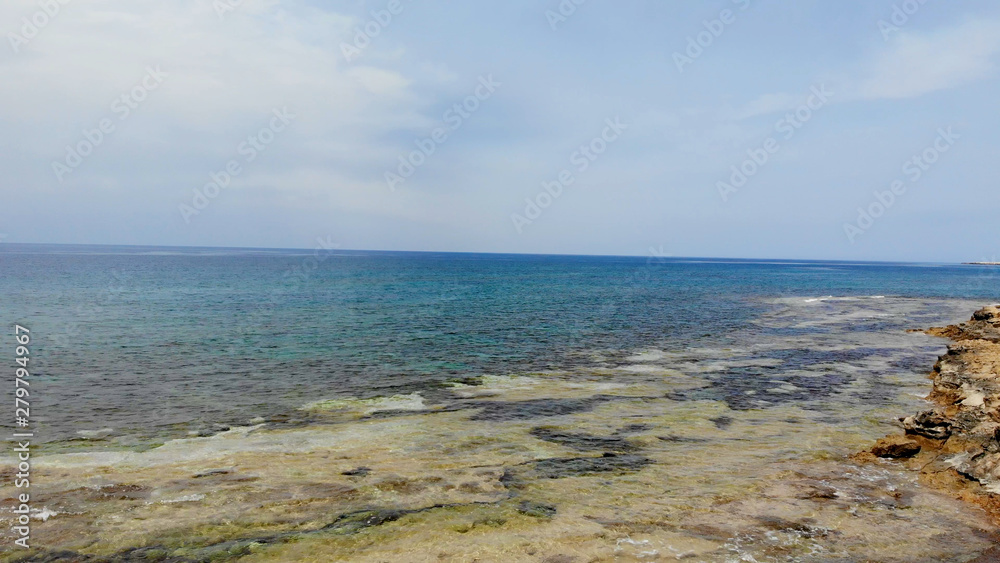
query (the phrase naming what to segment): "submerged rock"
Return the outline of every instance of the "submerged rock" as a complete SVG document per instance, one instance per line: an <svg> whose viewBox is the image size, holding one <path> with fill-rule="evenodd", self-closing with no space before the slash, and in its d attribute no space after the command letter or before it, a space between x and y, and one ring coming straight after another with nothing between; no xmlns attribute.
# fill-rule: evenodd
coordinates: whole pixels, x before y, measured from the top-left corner
<svg viewBox="0 0 1000 563"><path fill-rule="evenodd" d="M500 421L508 421L565 415L591 411L594 407L610 401L623 400L623 397L607 395L598 395L592 397L580 399L551 398L535 399L519 401L481 401L474 403L474 407L480 409L478 413L470 417L473 420Z"/></svg>
<svg viewBox="0 0 1000 563"><path fill-rule="evenodd" d="M654 462L651 458L637 455L619 455L612 453L604 453L602 457L551 458L538 460L526 464L533 476L537 478L558 479L567 477L591 475L602 473L619 473L639 471L644 467Z"/></svg>
<svg viewBox="0 0 1000 563"><path fill-rule="evenodd" d="M711 418L710 421L714 423L717 428L721 430L725 430L729 428L732 424L734 420L732 417L726 416L718 416L720 417Z"/></svg>
<svg viewBox="0 0 1000 563"><path fill-rule="evenodd" d="M322 529L340 534L349 534L354 533L364 528L379 526L386 523L395 521L415 511L411 510L387 509L377 509L373 510L368 510L342 515Z"/></svg>
<svg viewBox="0 0 1000 563"><path fill-rule="evenodd" d="M232 469L226 468L220 469L208 469L193 475L192 478L196 479L224 475L228 475L232 473Z"/></svg>
<svg viewBox="0 0 1000 563"><path fill-rule="evenodd" d="M639 449L625 439L617 437L605 437L579 432L569 432L547 427L537 427L531 430L530 434L538 439L563 445L580 451L599 451L630 452Z"/></svg>
<svg viewBox="0 0 1000 563"><path fill-rule="evenodd" d="M518 512L535 518L546 519L552 518L557 512L557 508L554 506L544 504L531 501L522 501L517 508Z"/></svg>

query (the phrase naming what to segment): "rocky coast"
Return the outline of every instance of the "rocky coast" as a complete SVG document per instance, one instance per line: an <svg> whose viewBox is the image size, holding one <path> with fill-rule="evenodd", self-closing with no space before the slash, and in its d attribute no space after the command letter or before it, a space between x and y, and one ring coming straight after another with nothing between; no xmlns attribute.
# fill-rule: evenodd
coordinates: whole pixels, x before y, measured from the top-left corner
<svg viewBox="0 0 1000 563"><path fill-rule="evenodd" d="M906 328L942 324L961 318L979 303L884 297L798 298L759 302L764 314L723 346L667 346L629 350L592 350L572 369L506 374L469 374L443 385L378 397L320 396L289 412L141 448L124 448L102 433L65 447L44 444L32 469L31 550L13 548L16 460L0 457L0 562L181 563L361 562L612 563L663 561L796 561L909 563L988 560L1000 536L988 513L954 497L978 500L989 508L993 455L965 451L990 451L993 423L960 413L988 409L1000 393L971 374L997 372L985 355L960 355L954 350L999 347L993 311L960 328L940 329L940 336L989 335L957 342L936 373L934 397L942 408L905 423L914 430L879 452L903 457L883 460L868 452L860 462L849 457L892 429L896 415L926 408L923 372L940 352L941 340Z"/></svg>
<svg viewBox="0 0 1000 563"><path fill-rule="evenodd" d="M983 507L996 522L1000 522L1000 306L989 306L975 312L969 321L955 325L926 329L926 334L953 340L946 354L940 356L931 373L932 390L927 399L935 404L933 408L899 419L903 432L882 438L869 450L855 456L856 460L874 462L876 458L895 458L911 470L918 472L923 483Z"/></svg>

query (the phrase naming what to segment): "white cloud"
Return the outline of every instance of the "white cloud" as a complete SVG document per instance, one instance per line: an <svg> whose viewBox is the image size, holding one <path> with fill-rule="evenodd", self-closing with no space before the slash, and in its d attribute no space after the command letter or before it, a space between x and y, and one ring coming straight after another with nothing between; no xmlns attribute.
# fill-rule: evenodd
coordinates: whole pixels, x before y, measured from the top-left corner
<svg viewBox="0 0 1000 563"><path fill-rule="evenodd" d="M169 76L153 110L159 117L190 122L195 126L216 125L236 119L251 118L275 105L287 104L308 110L324 107L323 118L336 121L338 116L353 117L367 108L372 116L394 110L397 103L413 103L406 93L410 81L391 69L351 70L334 46L348 37L352 17L307 8L291 14L269 3L249 3L222 18L201 3L179 2L137 2L133 0L105 0L96 4L70 3L15 56L8 52L0 65L6 82L20 85L0 91L0 117L56 125L68 117L92 114L103 109L141 78L147 65L159 65ZM0 21L17 21L25 6L5 3L0 10ZM270 17L256 17L255 12L268 8ZM55 105L38 104L38 100L59 100Z"/></svg>
<svg viewBox="0 0 1000 563"><path fill-rule="evenodd" d="M779 93L771 93L765 94L750 102L738 108L724 112L724 116L738 120L785 111L792 109L802 103L802 96L796 96L786 93L781 92Z"/></svg>
<svg viewBox="0 0 1000 563"><path fill-rule="evenodd" d="M902 32L896 36L889 50L877 56L864 72L856 87L855 96L864 99L895 99L912 98L931 92L958 87L989 76L995 70L994 57L1000 50L1000 21L970 21L960 25L929 33Z"/></svg>
<svg viewBox="0 0 1000 563"><path fill-rule="evenodd" d="M903 31L894 35L888 49L880 44L877 53L852 71L842 69L824 72L812 78L814 84L827 84L838 93L834 103L862 100L895 99L913 98L936 91L960 87L990 76L995 70L994 58L1000 51L1000 21L987 20L983 21L969 21L956 26L925 33ZM739 120L792 110L806 101L807 95L774 92L761 95L747 103L736 107L726 106L719 111L719 118L724 121Z"/></svg>
<svg viewBox="0 0 1000 563"><path fill-rule="evenodd" d="M56 189L79 198L110 185L120 190L170 190L166 196L180 202L190 198L191 189L234 156L238 143L267 124L272 109L286 107L297 116L292 127L233 184L286 193L315 189L351 194L346 199L369 198L364 207L373 208L382 195L370 188L374 184L383 189L382 170L395 161L399 151L384 139L401 131L426 129L432 121L424 114L447 73L442 65L393 69L390 58L374 56L352 65L343 60L339 43L352 40L355 17L275 0L248 0L220 19L210 1L80 0L68 4L15 55L6 44L0 47L0 73L11 87L0 89L0 120L8 133L0 137L0 150L22 164L19 177L9 175L0 185L0 195L30 183L34 189ZM64 159L65 146L79 142L83 129L94 130L102 118L111 118L118 129L60 185L51 171L51 162ZM111 110L112 101L133 88L152 66L168 76L123 122ZM0 32L18 32L23 18L39 9L33 0L11 0L0 3ZM366 52L377 56L381 47L377 37ZM310 172L305 184L298 167Z"/></svg>

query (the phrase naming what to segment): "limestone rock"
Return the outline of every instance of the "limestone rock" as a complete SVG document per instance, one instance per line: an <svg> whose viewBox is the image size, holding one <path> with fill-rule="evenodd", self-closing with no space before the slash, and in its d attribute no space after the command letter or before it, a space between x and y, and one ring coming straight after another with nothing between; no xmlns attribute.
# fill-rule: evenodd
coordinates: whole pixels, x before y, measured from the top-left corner
<svg viewBox="0 0 1000 563"><path fill-rule="evenodd" d="M915 434L938 440L948 438L951 433L951 422L949 418L938 412L933 411L925 411L915 416L905 417L901 421L907 434Z"/></svg>
<svg viewBox="0 0 1000 563"><path fill-rule="evenodd" d="M976 311L970 321L946 327L931 328L926 331L928 334L950 338L956 341L975 340L984 340L995 343L1000 342L1000 306L991 305Z"/></svg>
<svg viewBox="0 0 1000 563"><path fill-rule="evenodd" d="M888 458L906 458L914 456L922 449L918 443L903 436L889 436L885 438L879 439L871 449L872 454L879 457Z"/></svg>
<svg viewBox="0 0 1000 563"><path fill-rule="evenodd" d="M874 456L896 458L910 457L919 454L928 461L919 465L924 479L983 506L1000 520L1000 505L994 496L1000 493L1000 306L993 305L977 310L969 321L948 327L927 329L927 334L949 338L953 342L938 360L931 375L933 387L928 399L938 404L936 408L900 419L905 432L904 436L891 436L881 439L868 451L856 454L851 458L860 463L871 462Z"/></svg>

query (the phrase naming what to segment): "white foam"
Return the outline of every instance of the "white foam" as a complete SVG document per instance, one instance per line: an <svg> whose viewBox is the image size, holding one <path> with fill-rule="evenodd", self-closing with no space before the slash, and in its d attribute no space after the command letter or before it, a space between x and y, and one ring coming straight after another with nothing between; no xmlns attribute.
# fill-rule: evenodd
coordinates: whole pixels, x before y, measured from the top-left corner
<svg viewBox="0 0 1000 563"><path fill-rule="evenodd" d="M511 391L527 389L542 383L542 379L526 376L508 376L484 375L478 379L478 385L470 385L456 382L449 385L455 395L462 398L477 398L495 396Z"/></svg>
<svg viewBox="0 0 1000 563"><path fill-rule="evenodd" d="M661 373L669 371L668 368L654 365L642 364L634 364L632 365L620 366L616 368L616 370L634 373Z"/></svg>
<svg viewBox="0 0 1000 563"><path fill-rule="evenodd" d="M664 359L669 356L666 352L659 350L649 350L640 352L626 358L626 361L636 363L656 362Z"/></svg>
<svg viewBox="0 0 1000 563"><path fill-rule="evenodd" d="M164 504L170 504L186 502L195 502L200 501L206 498L206 495L201 493L197 493L195 494L187 495L170 499L164 499L157 502Z"/></svg>
<svg viewBox="0 0 1000 563"><path fill-rule="evenodd" d="M59 513L48 508L48 507L44 507L41 509L31 509L31 517L38 520L45 522L51 517L57 516Z"/></svg>
<svg viewBox="0 0 1000 563"><path fill-rule="evenodd" d="M91 430L81 430L77 431L77 434L84 438L88 439L92 439L106 437L114 432L114 428L103 428L105 429Z"/></svg>
<svg viewBox="0 0 1000 563"><path fill-rule="evenodd" d="M860 301L870 299L884 299L887 297L883 295L859 296L841 296L827 295L827 296L800 298L780 298L773 300L774 302L791 303L810 303L837 302L843 302Z"/></svg>

